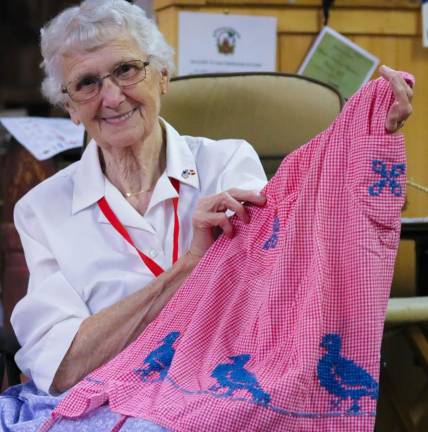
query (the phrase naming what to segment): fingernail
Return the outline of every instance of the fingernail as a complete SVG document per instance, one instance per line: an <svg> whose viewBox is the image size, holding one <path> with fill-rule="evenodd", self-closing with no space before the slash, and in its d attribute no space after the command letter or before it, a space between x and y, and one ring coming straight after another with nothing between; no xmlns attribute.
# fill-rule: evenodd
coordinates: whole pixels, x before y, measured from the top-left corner
<svg viewBox="0 0 428 432"><path fill-rule="evenodd" d="M393 69L385 65L382 65L382 66L385 70L389 72L393 71Z"/></svg>

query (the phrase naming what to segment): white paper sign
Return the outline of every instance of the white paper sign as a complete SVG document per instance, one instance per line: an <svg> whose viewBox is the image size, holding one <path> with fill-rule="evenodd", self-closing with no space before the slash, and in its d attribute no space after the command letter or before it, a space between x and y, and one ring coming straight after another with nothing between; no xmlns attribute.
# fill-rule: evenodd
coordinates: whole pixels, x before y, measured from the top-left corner
<svg viewBox="0 0 428 432"><path fill-rule="evenodd" d="M428 0L423 0L422 9L422 23L423 41L423 45L424 47L428 47Z"/></svg>
<svg viewBox="0 0 428 432"><path fill-rule="evenodd" d="M276 17L262 17L234 15L182 12L179 15L178 71L179 75L212 73L221 72L243 72L276 71L276 33L277 21Z"/></svg>
<svg viewBox="0 0 428 432"><path fill-rule="evenodd" d="M13 137L25 147L37 160L44 160L66 150L82 146L83 142L84 126L76 126L71 120L62 118L26 117L0 117L0 121Z"/></svg>

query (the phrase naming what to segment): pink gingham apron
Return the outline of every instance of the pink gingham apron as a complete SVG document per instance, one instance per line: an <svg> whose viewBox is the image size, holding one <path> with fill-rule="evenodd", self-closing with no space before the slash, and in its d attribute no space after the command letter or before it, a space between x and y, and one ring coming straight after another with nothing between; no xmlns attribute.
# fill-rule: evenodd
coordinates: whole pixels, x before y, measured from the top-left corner
<svg viewBox="0 0 428 432"><path fill-rule="evenodd" d="M328 129L284 159L276 174L266 187L267 204L264 208L250 207L251 223L246 225L234 218L235 235L232 240L222 236L212 247L191 275L160 314L132 344L112 360L92 373L72 389L53 412L50 424L62 417L78 418L104 404L123 416L114 429L119 430L128 417L144 418L173 431L373 431L378 391L380 348L384 319L400 232L400 215L405 193L405 153L403 136L386 134L384 126L386 114L394 99L389 83L381 78L366 85L348 101L339 117Z"/></svg>

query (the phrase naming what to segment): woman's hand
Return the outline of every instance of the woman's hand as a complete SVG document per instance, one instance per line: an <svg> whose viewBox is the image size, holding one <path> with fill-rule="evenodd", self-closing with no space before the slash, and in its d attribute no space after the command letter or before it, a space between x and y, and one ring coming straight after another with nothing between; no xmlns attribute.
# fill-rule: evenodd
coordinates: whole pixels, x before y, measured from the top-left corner
<svg viewBox="0 0 428 432"><path fill-rule="evenodd" d="M218 194L205 197L200 200L194 212L192 220L193 224L193 237L189 251L191 255L203 256L222 231L229 238L233 238L233 227L225 212L229 210L233 211L242 222L250 223L250 218L243 204L245 202L257 205L262 207L266 202L266 197L257 191L250 191L235 188Z"/></svg>
<svg viewBox="0 0 428 432"><path fill-rule="evenodd" d="M413 93L412 89L398 72L384 65L379 68L379 74L390 82L396 100L392 105L387 115L385 126L386 130L390 133L397 132L404 124L406 119L411 115L413 110L411 103L413 97Z"/></svg>

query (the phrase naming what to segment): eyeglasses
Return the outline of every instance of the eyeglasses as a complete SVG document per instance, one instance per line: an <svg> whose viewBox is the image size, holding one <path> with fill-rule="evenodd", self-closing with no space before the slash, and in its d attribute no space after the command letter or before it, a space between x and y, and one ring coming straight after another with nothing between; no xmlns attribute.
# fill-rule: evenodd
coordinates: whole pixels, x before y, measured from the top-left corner
<svg viewBox="0 0 428 432"><path fill-rule="evenodd" d="M142 81L146 78L146 68L150 63L149 61L133 60L118 64L110 73L103 76L89 74L71 81L61 89L62 93L68 94L71 99L76 102L86 102L94 98L100 93L104 79L110 77L115 84L121 88L129 87Z"/></svg>

